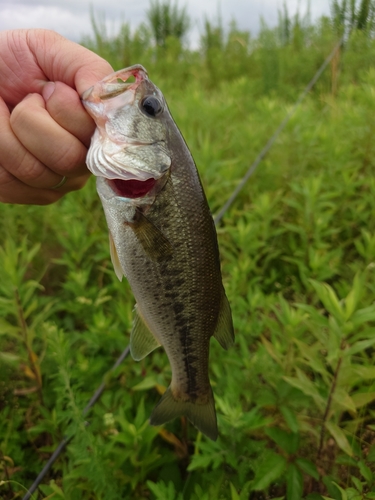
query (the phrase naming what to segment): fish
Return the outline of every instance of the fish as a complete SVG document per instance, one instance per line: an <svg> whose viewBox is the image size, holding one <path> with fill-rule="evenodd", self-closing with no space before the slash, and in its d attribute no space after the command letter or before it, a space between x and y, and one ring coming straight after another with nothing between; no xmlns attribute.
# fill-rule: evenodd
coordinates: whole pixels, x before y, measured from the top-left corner
<svg viewBox="0 0 375 500"><path fill-rule="evenodd" d="M102 203L109 231L110 253L116 275L121 280L124 275L129 282L136 301L133 324L130 336L130 351L134 360L141 360L159 346L163 346L170 363L172 374L171 383L152 412L150 420L151 425L161 425L177 417L186 416L199 431L214 441L218 436L217 420L213 393L209 378L209 346L212 335L225 350L235 342L231 309L223 286L216 230L196 166L186 143L172 117L162 93L149 78L146 69L140 65L134 65L109 75L82 94L83 105L97 124L86 159L88 168L96 177L97 191Z"/></svg>

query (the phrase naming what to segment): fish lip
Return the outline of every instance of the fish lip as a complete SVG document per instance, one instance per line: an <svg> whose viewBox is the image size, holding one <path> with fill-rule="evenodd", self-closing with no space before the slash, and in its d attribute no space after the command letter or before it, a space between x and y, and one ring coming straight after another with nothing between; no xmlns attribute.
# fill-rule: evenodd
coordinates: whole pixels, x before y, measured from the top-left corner
<svg viewBox="0 0 375 500"><path fill-rule="evenodd" d="M129 67L115 72L102 79L100 83L112 83L116 82L119 78L125 82L131 76L135 76L136 81L133 83L138 84L147 79L148 79L148 75L147 71L143 66L139 64L134 65Z"/></svg>
<svg viewBox="0 0 375 500"><path fill-rule="evenodd" d="M106 100L106 86L117 83L119 79L123 81L124 85L123 92L130 90L135 90L141 82L148 80L148 74L145 68L141 64L137 64L113 73L112 73L82 93L80 97L84 105L89 107L93 102L97 103ZM135 82L126 84L126 80L131 76L135 76Z"/></svg>

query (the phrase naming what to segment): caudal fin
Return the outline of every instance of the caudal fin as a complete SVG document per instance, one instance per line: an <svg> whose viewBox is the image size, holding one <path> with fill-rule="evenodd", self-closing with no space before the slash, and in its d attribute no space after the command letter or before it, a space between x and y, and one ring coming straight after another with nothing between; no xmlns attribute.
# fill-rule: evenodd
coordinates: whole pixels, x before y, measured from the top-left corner
<svg viewBox="0 0 375 500"><path fill-rule="evenodd" d="M154 409L151 415L150 420L151 425L160 425L180 416L186 416L196 428L212 440L216 441L218 434L216 415L213 395L211 390L208 403L204 404L200 404L189 402L181 402L174 399L170 386L160 400Z"/></svg>

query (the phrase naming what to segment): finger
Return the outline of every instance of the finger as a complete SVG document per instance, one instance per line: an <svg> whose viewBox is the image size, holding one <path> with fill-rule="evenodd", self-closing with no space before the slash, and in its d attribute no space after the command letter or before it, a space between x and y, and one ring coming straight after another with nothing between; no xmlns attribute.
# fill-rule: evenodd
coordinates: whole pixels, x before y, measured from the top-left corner
<svg viewBox="0 0 375 500"><path fill-rule="evenodd" d="M52 31L46 30L27 30L27 43L29 48L36 60L39 66L50 81L60 81L65 83L71 87L76 89L79 95L104 77L113 72L113 69L109 63L93 52L73 42L67 40L63 37ZM41 45L49 50L40 51Z"/></svg>
<svg viewBox="0 0 375 500"><path fill-rule="evenodd" d="M71 134L78 138L87 148L90 144L90 141L95 129L95 124L82 105L77 92L67 85L61 82L48 82L43 89L42 94L46 104L46 108L51 117L62 127Z"/></svg>
<svg viewBox="0 0 375 500"><path fill-rule="evenodd" d="M30 30L16 30L0 31L0 64L1 68L0 75L0 94L10 107L16 106L28 93L41 93L46 82L51 81L60 81L77 90L79 95L114 70L104 59L82 46L70 41L53 31L40 29L32 29Z"/></svg>
<svg viewBox="0 0 375 500"><path fill-rule="evenodd" d="M20 181L29 186L39 188L49 188L57 184L61 179L61 175L55 173L46 167L25 148L16 136L11 128L10 121L11 116L7 107L0 97L0 166L12 176L9 179L5 177L7 184L12 178L16 178Z"/></svg>
<svg viewBox="0 0 375 500"><path fill-rule="evenodd" d="M85 163L87 151L86 147L75 137L53 120L45 108L44 98L37 94L32 94L15 107L10 117L10 124L15 135L24 147L36 158L56 174L69 177L79 177L88 173ZM58 180L53 185L57 184Z"/></svg>
<svg viewBox="0 0 375 500"><path fill-rule="evenodd" d="M58 190L49 190L30 187L17 179L6 170L0 166L0 202L3 203L26 204L45 205L53 203L63 196L63 192L59 192Z"/></svg>

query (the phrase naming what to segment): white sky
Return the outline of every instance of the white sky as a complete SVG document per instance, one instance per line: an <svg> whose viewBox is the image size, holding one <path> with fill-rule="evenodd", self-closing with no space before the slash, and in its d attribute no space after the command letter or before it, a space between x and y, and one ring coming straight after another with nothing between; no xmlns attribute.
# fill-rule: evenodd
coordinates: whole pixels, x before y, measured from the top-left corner
<svg viewBox="0 0 375 500"><path fill-rule="evenodd" d="M90 21L90 5L96 14L104 15L107 23L109 33L115 34L121 22L128 22L134 28L146 19L145 13L150 5L149 0L0 0L0 30L23 28L46 28L55 30L64 36L78 42L83 35L87 35L92 33ZM199 33L205 16L212 21L216 20L219 11L225 27L234 18L237 22L238 27L256 34L259 28L259 21L261 15L269 26L277 25L278 9L282 9L284 0L179 0L178 6L187 6L187 10L192 22L190 38L193 42L199 39ZM312 20L324 14L329 14L330 0L311 0L310 9ZM285 0L290 16L294 15L299 7L300 14L305 14L307 10L308 0Z"/></svg>

